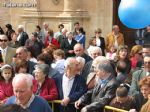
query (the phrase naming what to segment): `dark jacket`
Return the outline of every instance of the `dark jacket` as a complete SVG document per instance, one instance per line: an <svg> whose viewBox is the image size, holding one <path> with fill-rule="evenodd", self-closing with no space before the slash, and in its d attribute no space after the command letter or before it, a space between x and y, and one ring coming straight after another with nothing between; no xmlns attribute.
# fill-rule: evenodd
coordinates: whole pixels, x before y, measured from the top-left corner
<svg viewBox="0 0 150 112"><path fill-rule="evenodd" d="M27 39L29 38L27 33L26 32L22 32L21 36L19 40L19 45L24 46Z"/></svg>

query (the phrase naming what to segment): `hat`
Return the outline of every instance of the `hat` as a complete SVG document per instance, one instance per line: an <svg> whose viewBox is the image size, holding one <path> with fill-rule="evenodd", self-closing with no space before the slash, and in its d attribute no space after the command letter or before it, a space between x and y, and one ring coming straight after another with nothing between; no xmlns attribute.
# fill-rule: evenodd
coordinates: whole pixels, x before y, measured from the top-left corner
<svg viewBox="0 0 150 112"><path fill-rule="evenodd" d="M36 72L36 69L40 69L45 75L49 75L49 70L50 68L48 64L39 64L35 65L35 71L33 72Z"/></svg>
<svg viewBox="0 0 150 112"><path fill-rule="evenodd" d="M33 37L38 37L38 33L36 32L31 33L35 36Z"/></svg>

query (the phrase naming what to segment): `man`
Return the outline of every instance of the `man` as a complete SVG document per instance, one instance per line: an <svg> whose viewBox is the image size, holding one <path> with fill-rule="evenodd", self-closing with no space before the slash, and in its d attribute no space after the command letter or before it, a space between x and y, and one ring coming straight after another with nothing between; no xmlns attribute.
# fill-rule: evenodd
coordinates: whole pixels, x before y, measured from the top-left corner
<svg viewBox="0 0 150 112"><path fill-rule="evenodd" d="M66 33L69 31L65 28L62 29L62 34L58 36L57 41L58 39L59 44L61 44L64 40L66 37Z"/></svg>
<svg viewBox="0 0 150 112"><path fill-rule="evenodd" d="M43 23L42 36L42 38L43 44L48 33L49 28L49 24L46 22Z"/></svg>
<svg viewBox="0 0 150 112"><path fill-rule="evenodd" d="M86 84L84 78L83 80L82 76L77 74L78 70L77 67L78 69L78 63L76 59L72 57L71 58L67 58L65 64L65 72L63 76L61 75L60 74L57 78L56 76L56 83L58 88L59 98L61 101L62 108L63 112L76 112L76 110L74 106L74 105L70 104L78 100L87 90Z"/></svg>
<svg viewBox="0 0 150 112"><path fill-rule="evenodd" d="M27 73L28 73L32 74L34 69L34 65L35 67L36 63L32 62L27 59L28 53L27 55L28 51L25 47L19 47L19 49L18 47L16 51L17 59L18 59L22 60L27 61L28 65L28 69ZM14 66L15 68L15 64L14 62Z"/></svg>
<svg viewBox="0 0 150 112"><path fill-rule="evenodd" d="M144 44L150 44L150 26L147 26L146 31L144 34Z"/></svg>
<svg viewBox="0 0 150 112"><path fill-rule="evenodd" d="M18 34L19 34L17 38L17 42L18 41L20 46L24 46L27 39L29 38L28 35L24 30L24 29L23 25L19 25L17 31L18 29Z"/></svg>
<svg viewBox="0 0 150 112"><path fill-rule="evenodd" d="M102 56L102 51L100 47L96 46L94 47L93 48L91 52L91 56L93 60L90 61L86 63L84 67L82 72L82 76L87 80L87 76L92 72L93 72L92 67L92 63L95 58L99 56Z"/></svg>
<svg viewBox="0 0 150 112"><path fill-rule="evenodd" d="M135 95L135 94L139 94L140 90L139 85L138 87L138 82L142 79L147 76L150 76L150 55L146 55L144 58L144 68L140 70L135 71L132 75L132 80L130 90L130 94Z"/></svg>
<svg viewBox="0 0 150 112"><path fill-rule="evenodd" d="M8 45L9 41L7 36L5 35L0 35L0 50L2 55L3 63L4 64L11 64L13 56L15 55L16 49L14 48L9 47Z"/></svg>
<svg viewBox="0 0 150 112"><path fill-rule="evenodd" d="M78 57L79 56L84 58L86 62L87 64L87 62L92 60L92 58L85 53L84 54L84 49L82 45L83 44L77 43L74 47L74 52L76 57Z"/></svg>
<svg viewBox="0 0 150 112"><path fill-rule="evenodd" d="M63 24L59 24L58 27L59 31L54 33L54 38L58 40L58 38L61 34L62 36L62 30L64 27L64 25Z"/></svg>
<svg viewBox="0 0 150 112"><path fill-rule="evenodd" d="M115 46L116 50L120 45L124 45L124 37L122 33L120 33L120 30L118 25L114 25L111 33L107 35L106 40L106 48L108 52L110 47L111 46Z"/></svg>
<svg viewBox="0 0 150 112"><path fill-rule="evenodd" d="M81 111L82 112L102 112L105 105L108 105L112 99L115 95L116 87L117 89L118 84L115 78L114 78L112 73L113 69L110 63L107 59L103 59L101 60L97 60L100 62L95 61L93 64L94 68L94 72L95 71L98 78L98 80L97 85L93 88L95 89L90 90L82 96L79 100L75 102L75 106L78 110L82 105L83 107Z"/></svg>
<svg viewBox="0 0 150 112"><path fill-rule="evenodd" d="M7 105L8 104L17 104L24 108L24 109L28 109L32 112L52 112L50 107L47 101L42 98L39 96L35 96L32 91L33 84L32 79L29 75L25 74L19 74L15 76L12 82L14 94L15 95L9 98L8 99L5 104Z"/></svg>

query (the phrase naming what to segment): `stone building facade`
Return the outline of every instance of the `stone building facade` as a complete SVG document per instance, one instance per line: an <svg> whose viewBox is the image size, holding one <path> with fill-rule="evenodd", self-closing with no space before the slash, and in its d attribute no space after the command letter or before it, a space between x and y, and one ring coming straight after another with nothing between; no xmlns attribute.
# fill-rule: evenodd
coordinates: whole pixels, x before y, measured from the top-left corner
<svg viewBox="0 0 150 112"><path fill-rule="evenodd" d="M63 23L68 30L72 30L73 28L73 23L77 21L79 21L81 25L82 26L83 26L86 32L86 35L87 39L94 35L94 31L97 27L102 29L102 35L105 37L107 33L111 31L112 27L113 11L113 0L0 0L0 26L4 27L5 24L10 23L12 24L14 29L16 29L19 24L21 24L25 26L25 31L29 33L29 34L34 31L35 27L37 24L41 26L42 26L43 22L48 22L50 27L56 31L58 30L58 24ZM33 5L34 6L29 7L23 6L17 6L18 3L22 4L26 4L28 3ZM5 3L14 3L14 6L11 6ZM36 4L36 6L35 6L32 4Z"/></svg>

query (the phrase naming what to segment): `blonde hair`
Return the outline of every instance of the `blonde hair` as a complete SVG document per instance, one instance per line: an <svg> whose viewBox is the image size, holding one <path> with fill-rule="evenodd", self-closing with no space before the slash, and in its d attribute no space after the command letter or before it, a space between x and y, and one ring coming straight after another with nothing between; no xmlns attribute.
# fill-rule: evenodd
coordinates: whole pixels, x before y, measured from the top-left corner
<svg viewBox="0 0 150 112"><path fill-rule="evenodd" d="M133 56L144 48L140 45L136 45L134 46L133 46L130 53L130 57L135 57Z"/></svg>

